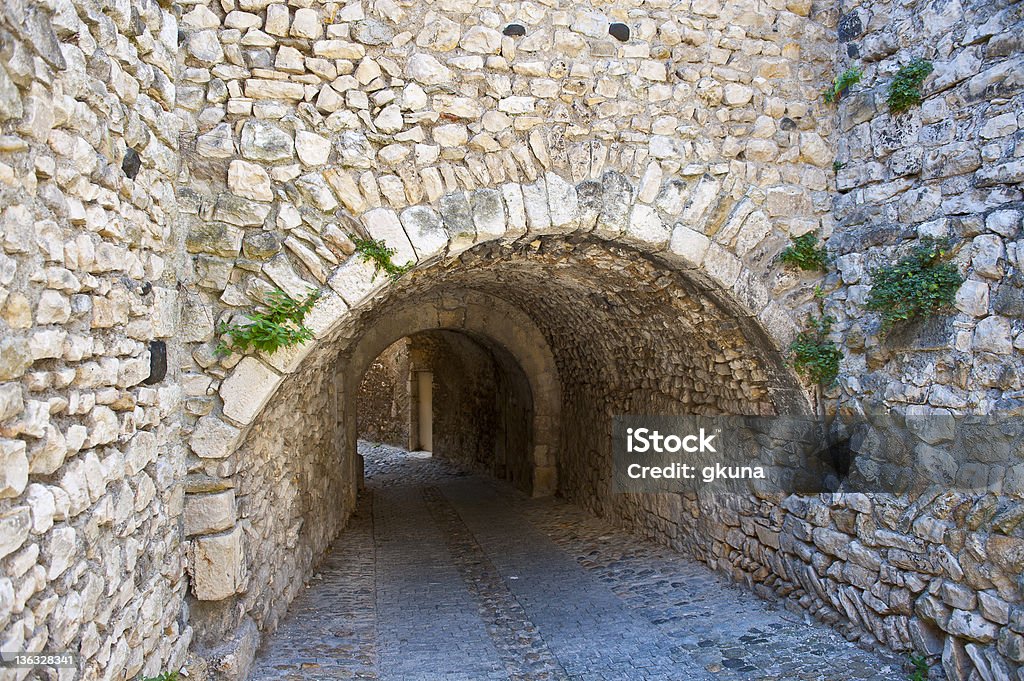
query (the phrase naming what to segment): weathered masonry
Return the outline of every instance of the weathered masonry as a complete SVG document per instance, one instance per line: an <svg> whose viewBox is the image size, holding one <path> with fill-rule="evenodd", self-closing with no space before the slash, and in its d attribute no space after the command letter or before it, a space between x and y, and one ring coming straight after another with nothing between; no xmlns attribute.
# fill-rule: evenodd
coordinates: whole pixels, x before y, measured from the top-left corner
<svg viewBox="0 0 1024 681"><path fill-rule="evenodd" d="M360 382L377 356L406 337L422 367L457 361L493 372L491 384L447 384L455 404L508 404L475 425L460 421L435 436L437 452L472 452L472 463L536 495L557 494L725 572L766 598L781 598L865 644L939 657L949 679L1024 679L1024 475L1007 475L999 495L947 491L924 497L852 494L718 501L672 495L610 494L610 417L623 413L792 415L886 409L902 415L1024 414L1024 45L1024 4L1002 0L816 3L804 0L594 2L461 0L289 0L5 0L0 18L0 650L79 650L83 679L126 679L204 658L209 678L244 678L260 636L272 630L352 510L362 471L356 451ZM909 332L880 336L878 315L863 312L873 267L896 260L919 236L948 236L963 280L954 309ZM312 287L324 293L309 319L316 339L275 355L217 356L218 324L245 314L273 287L299 297ZM785 355L808 313L821 308L837 320L832 334L845 352L838 384L822 392L798 380ZM836 259L825 279L787 268L776 258L792 237L817 231ZM896 116L885 105L891 76L915 57L933 62L920 105ZM355 253L354 237L382 239L411 270L394 283ZM834 106L822 102L821 90L852 64L864 78ZM874 460L867 440L857 458L882 470L914 463Z"/></svg>

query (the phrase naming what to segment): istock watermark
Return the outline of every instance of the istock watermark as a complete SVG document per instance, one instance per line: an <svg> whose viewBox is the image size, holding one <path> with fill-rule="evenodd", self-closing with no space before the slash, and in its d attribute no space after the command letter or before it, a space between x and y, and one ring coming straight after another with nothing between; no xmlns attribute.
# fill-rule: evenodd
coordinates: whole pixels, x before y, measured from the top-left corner
<svg viewBox="0 0 1024 681"><path fill-rule="evenodd" d="M812 417L680 416L616 416L613 420L613 492L668 492L731 493L763 495L812 494L837 491L905 494L935 490L1024 494L1024 419L1014 415L955 416L943 414L887 414L845 416L825 422Z"/></svg>

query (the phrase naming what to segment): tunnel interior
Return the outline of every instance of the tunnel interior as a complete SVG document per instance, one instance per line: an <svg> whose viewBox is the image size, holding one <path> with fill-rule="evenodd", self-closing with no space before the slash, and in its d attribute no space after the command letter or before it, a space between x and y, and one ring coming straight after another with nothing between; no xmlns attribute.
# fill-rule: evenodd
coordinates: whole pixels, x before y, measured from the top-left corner
<svg viewBox="0 0 1024 681"><path fill-rule="evenodd" d="M481 335L449 330L434 330L413 334L392 344L374 360L360 383L357 401L359 439L417 451L430 451L432 455L509 482L521 490L529 492L531 481L533 398L525 373L512 354L501 345Z"/></svg>
<svg viewBox="0 0 1024 681"><path fill-rule="evenodd" d="M398 309L435 304L435 331L412 336L406 341L408 357L432 357L419 369L444 366L433 371L436 455L458 460L515 482L522 489L538 496L525 473L516 473L512 453L495 442L512 423L553 417L557 440L517 435L511 440L523 446L549 446L557 482L551 491L598 514L640 520L644 499L610 495L611 418L621 414L705 415L732 414L761 416L808 413L807 395L786 366L783 355L748 312L717 294L696 276L643 256L629 247L585 238L571 240L543 238L527 243L485 245L465 252L453 262L414 273L395 284L377 304L356 316L348 337L365 338L396 315ZM518 312L541 334L538 338L516 340L521 346L509 348L482 329L467 335L463 326L472 306L493 307L500 304ZM553 360L558 406L538 408L530 391L530 371L516 357L539 349L526 346L530 341L542 344ZM369 411L375 400L365 383L355 395L354 412ZM500 417L494 408L496 395L514 396L512 412ZM492 326L515 328L518 322L497 314ZM360 355L356 341L353 356L357 368L372 361Z"/></svg>

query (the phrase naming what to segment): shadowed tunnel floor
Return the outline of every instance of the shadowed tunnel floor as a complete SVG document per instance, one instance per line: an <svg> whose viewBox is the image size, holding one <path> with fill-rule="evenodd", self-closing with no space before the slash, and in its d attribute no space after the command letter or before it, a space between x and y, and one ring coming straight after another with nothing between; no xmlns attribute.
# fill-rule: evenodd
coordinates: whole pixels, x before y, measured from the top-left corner
<svg viewBox="0 0 1024 681"><path fill-rule="evenodd" d="M261 647L252 678L261 681L301 679L469 680L492 679L539 680L547 679L614 680L640 679L825 681L901 679L899 658L863 651L822 625L812 624L729 583L706 568L656 544L638 539L562 501L527 498L502 482L462 472L438 460L386 446L361 444L366 461L367 488L353 519L275 634Z"/></svg>

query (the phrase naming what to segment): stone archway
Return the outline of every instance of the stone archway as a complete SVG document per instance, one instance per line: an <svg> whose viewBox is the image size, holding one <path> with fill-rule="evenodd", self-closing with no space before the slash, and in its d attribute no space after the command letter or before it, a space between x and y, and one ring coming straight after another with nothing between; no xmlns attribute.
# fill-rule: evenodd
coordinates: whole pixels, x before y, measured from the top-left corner
<svg viewBox="0 0 1024 681"><path fill-rule="evenodd" d="M396 262L416 261L412 271L394 285L355 253L324 277L329 286L308 320L317 340L270 357L243 356L218 385L222 408L200 419L189 444L221 477L186 496L186 526L190 528L193 589L201 604L193 610L199 642L229 636L240 612L250 632L273 629L295 593L296 576L305 574L342 526L354 504L359 467L356 457L353 395L366 366L386 345L407 334L428 329L456 329L487 337L511 351L530 378L536 408L533 489L535 494L562 493L597 513L614 515L640 531L669 506L628 495L613 501L601 493L605 472L596 462L605 456L604 426L587 428L588 418L631 409L694 409L701 413L808 413L809 395L785 365L782 351L795 333L796 322L777 302L767 303L766 256L776 245L756 210L736 208L713 239L678 222L669 228L667 214L637 200L629 182L614 174L573 187L551 173L542 181L563 195L530 210L547 212L549 222L519 222L516 211L518 186L447 197L438 208L419 206L399 212L379 208L363 216L361 229L396 250ZM712 544L725 541L711 532L716 509L695 511L705 519L683 524L685 536L671 540L676 547L710 557ZM639 347L631 375L602 377L605 383L588 385L579 368L589 366L601 371L621 363ZM311 283L278 266L269 275L281 287L299 294ZM573 333L590 325L601 328L588 340L611 339L586 350L586 335L578 336L582 353L564 351ZM658 356L673 357L666 377L650 373ZM213 525L190 519L209 516L214 503L221 521ZM627 398L609 386L619 380L633 386ZM564 376L572 375L574 398L565 396ZM587 437L566 440L565 424ZM260 560L255 562L247 540L260 545ZM317 507L328 500L334 504L328 513Z"/></svg>
<svg viewBox="0 0 1024 681"><path fill-rule="evenodd" d="M494 342L509 352L524 372L531 388L534 415L532 427L533 450L529 458L532 464L530 491L535 497L554 494L557 486L557 472L553 456L558 444L560 401L558 375L552 354L542 334L530 318L515 307L496 297L482 293L455 290L440 295L418 298L390 313L384 322L373 327L358 340L354 348L347 354L343 382L345 386L357 386L371 361L387 347L400 338L430 330L454 330ZM346 446L350 452L355 452L356 426L356 390L345 390Z"/></svg>

